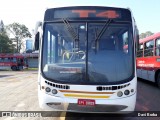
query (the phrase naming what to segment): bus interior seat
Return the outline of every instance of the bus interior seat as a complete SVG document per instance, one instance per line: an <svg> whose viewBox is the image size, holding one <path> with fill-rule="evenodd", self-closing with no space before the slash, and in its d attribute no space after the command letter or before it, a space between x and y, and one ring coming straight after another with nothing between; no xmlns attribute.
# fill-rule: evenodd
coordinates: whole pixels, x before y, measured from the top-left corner
<svg viewBox="0 0 160 120"><path fill-rule="evenodd" d="M99 50L115 50L115 46L114 41L113 39L101 39L99 42Z"/></svg>

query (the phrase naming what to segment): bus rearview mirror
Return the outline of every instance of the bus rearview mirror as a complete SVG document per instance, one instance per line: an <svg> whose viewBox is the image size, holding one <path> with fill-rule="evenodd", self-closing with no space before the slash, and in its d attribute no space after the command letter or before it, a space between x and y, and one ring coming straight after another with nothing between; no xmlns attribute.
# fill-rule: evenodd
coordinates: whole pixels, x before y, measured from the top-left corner
<svg viewBox="0 0 160 120"><path fill-rule="evenodd" d="M40 33L38 31L35 36L35 37L34 50L39 50L39 45L40 37Z"/></svg>

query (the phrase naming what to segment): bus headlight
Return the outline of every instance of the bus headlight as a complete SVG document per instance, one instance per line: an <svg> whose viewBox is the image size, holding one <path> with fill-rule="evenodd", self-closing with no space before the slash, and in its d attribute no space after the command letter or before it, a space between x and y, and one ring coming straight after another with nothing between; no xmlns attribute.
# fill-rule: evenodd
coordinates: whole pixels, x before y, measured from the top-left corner
<svg viewBox="0 0 160 120"><path fill-rule="evenodd" d="M129 95L130 93L130 91L129 90L125 90L124 93L125 95Z"/></svg>
<svg viewBox="0 0 160 120"><path fill-rule="evenodd" d="M46 87L45 91L48 92L50 92L52 90L48 87Z"/></svg>
<svg viewBox="0 0 160 120"><path fill-rule="evenodd" d="M134 91L134 89L131 89L132 94Z"/></svg>
<svg viewBox="0 0 160 120"><path fill-rule="evenodd" d="M117 94L118 97L121 97L123 94L123 92L119 91Z"/></svg>
<svg viewBox="0 0 160 120"><path fill-rule="evenodd" d="M52 94L57 94L59 92L55 89L53 89L52 92Z"/></svg>

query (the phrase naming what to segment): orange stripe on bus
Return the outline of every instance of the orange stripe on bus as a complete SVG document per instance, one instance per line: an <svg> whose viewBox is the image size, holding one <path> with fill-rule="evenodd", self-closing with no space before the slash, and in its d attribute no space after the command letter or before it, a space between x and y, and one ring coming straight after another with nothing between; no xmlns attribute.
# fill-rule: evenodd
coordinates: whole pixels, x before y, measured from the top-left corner
<svg viewBox="0 0 160 120"><path fill-rule="evenodd" d="M115 92L91 92L83 91L79 91L67 90L58 90L61 92L76 93L80 93L89 94L113 94Z"/></svg>
<svg viewBox="0 0 160 120"><path fill-rule="evenodd" d="M96 96L88 95L84 95L70 94L64 94L65 97L69 97L82 98L101 98L105 99L111 97L109 96Z"/></svg>

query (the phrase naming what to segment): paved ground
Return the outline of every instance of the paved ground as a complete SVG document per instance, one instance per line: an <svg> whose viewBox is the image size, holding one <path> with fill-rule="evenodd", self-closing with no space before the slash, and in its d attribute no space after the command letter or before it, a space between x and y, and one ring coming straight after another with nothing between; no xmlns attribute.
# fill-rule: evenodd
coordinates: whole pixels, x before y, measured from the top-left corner
<svg viewBox="0 0 160 120"><path fill-rule="evenodd" d="M3 111L42 111L39 107L38 103L37 90L37 71L6 71L0 71L0 97L0 110ZM37 120L41 119L42 120L53 120L53 118L43 118L36 117L34 118L22 117L24 118L23 119L28 120L32 119ZM1 119L7 120L11 120L22 119L22 118L12 117L2 117L4 118L0 118ZM54 119L58 120L63 118L54 118Z"/></svg>
<svg viewBox="0 0 160 120"><path fill-rule="evenodd" d="M37 90L37 71L0 71L0 111L42 111L39 107L38 103ZM150 82L144 82L143 80L139 80L138 83L138 94L137 98L136 111L160 111L160 89L158 89L155 85ZM120 119L119 117L113 118L103 115L105 114L96 115L98 117L94 117L96 116L92 114L85 114L69 113L65 114L65 113L61 116L67 116L65 117L42 117L44 118L34 117L31 118L27 117L22 117L26 120L34 119L35 120L63 120L61 119L70 120L89 120L87 119L97 120L102 119L100 120L116 119ZM132 119L141 120L151 120L149 119L156 120L160 120L160 118L154 117L155 118L151 117L150 118L146 117L126 117L122 116L121 119L126 120L134 120ZM9 120L13 120L22 119L22 118L12 117L2 117L0 119ZM75 116L79 116L78 118Z"/></svg>

